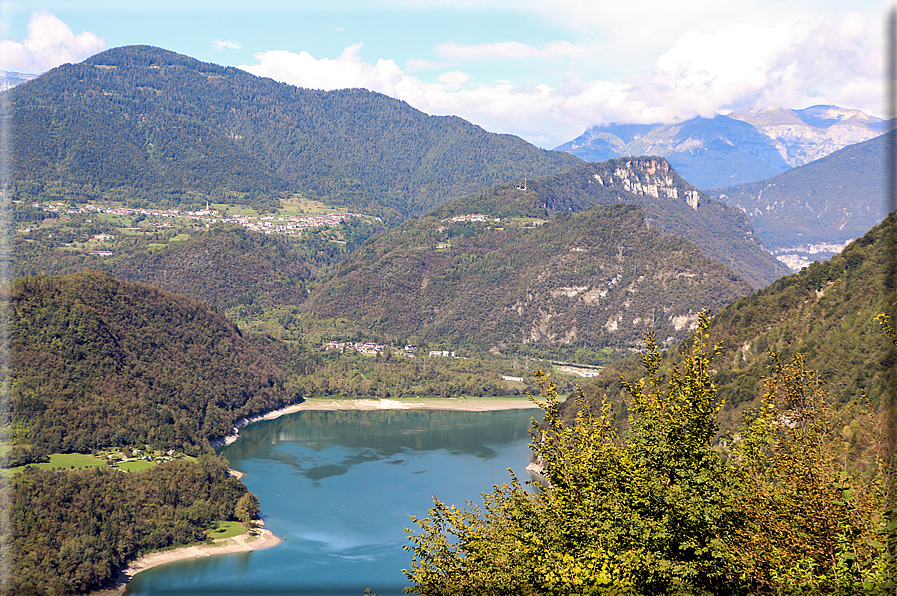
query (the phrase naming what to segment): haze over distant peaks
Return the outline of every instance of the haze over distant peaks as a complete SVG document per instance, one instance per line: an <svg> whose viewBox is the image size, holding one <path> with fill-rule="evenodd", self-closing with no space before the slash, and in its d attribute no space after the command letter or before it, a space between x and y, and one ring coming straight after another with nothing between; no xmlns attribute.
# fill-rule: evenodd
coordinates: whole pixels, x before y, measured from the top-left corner
<svg viewBox="0 0 897 596"><path fill-rule="evenodd" d="M0 70L0 92L4 91L11 88L36 78L41 75L35 74Z"/></svg>
<svg viewBox="0 0 897 596"><path fill-rule="evenodd" d="M600 161L624 156L653 155L665 157L682 176L699 188L717 188L761 180L821 158L850 145L871 139L883 133L886 125L884 121L860 111L825 105L798 110L774 106L731 113L709 119L700 117L673 124L614 124L590 127L583 135L556 148L590 161Z"/></svg>

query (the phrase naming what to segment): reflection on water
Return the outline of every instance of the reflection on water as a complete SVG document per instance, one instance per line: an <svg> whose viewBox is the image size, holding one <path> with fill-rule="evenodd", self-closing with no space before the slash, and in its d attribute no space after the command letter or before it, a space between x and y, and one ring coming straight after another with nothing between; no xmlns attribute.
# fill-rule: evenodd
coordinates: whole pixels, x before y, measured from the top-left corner
<svg viewBox="0 0 897 596"><path fill-rule="evenodd" d="M401 570L411 561L403 548L408 542L403 529L410 526L408 515L425 516L433 497L460 505L508 479L507 468L511 467L522 481L530 478L524 470L527 463L530 419L538 410L485 412L387 411L307 411L251 425L241 430L239 441L219 450L236 469L246 473L243 482L259 497L266 526L285 540L275 548L238 555L225 555L164 566L137 575L127 594L320 594L361 595L366 587L383 596L399 594L406 581Z"/></svg>

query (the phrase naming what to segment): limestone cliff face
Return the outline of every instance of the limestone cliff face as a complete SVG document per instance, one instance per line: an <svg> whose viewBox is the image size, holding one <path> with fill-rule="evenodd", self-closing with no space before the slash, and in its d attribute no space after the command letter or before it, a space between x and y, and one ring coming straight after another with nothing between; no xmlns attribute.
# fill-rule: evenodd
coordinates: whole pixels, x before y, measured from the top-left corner
<svg viewBox="0 0 897 596"><path fill-rule="evenodd" d="M692 209L697 210L700 205L700 191L690 186L680 190L681 180L675 173L669 162L665 160L651 157L646 158L636 158L618 161L613 173L613 178L609 180L607 186L619 185L626 192L641 196L650 196L656 198L664 197L672 199L683 199ZM597 172L594 176L601 185L606 183Z"/></svg>
<svg viewBox="0 0 897 596"><path fill-rule="evenodd" d="M824 157L848 146L866 141L881 135L884 131L884 121L857 110L846 109L835 106L815 106L801 110L794 110L773 106L767 108L731 113L729 117L749 123L770 139L790 167L798 167Z"/></svg>

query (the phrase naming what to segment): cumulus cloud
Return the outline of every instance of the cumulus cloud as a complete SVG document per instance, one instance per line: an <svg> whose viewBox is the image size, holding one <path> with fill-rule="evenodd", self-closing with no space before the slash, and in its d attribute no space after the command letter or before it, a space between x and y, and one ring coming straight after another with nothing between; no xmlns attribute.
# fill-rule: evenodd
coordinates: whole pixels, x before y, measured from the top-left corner
<svg viewBox="0 0 897 596"><path fill-rule="evenodd" d="M363 87L396 97L429 114L455 114L495 132L513 133L543 147L554 147L582 133L590 125L614 122L627 123L669 122L738 109L774 105L801 108L820 103L832 103L881 115L881 52L867 20L857 12L815 27L799 22L782 21L766 26L749 23L732 23L708 34L692 30L680 36L646 71L617 79L585 81L574 73L569 73L560 87L499 81L489 84L475 83L466 73L456 70L439 75L434 83L426 82L409 73L468 60L529 59L550 55L561 58L585 55L577 45L563 43L537 48L518 43L465 45L440 43L433 51L447 62L408 61L404 70L391 60L382 59L373 64L360 60L360 45L348 46L337 59L316 58L307 53L267 52L256 54L257 64L240 67L255 74L304 87L324 89Z"/></svg>
<svg viewBox="0 0 897 596"><path fill-rule="evenodd" d="M222 51L226 49L233 49L238 50L243 48L242 44L238 42L229 40L215 40L211 42L211 47L217 51Z"/></svg>
<svg viewBox="0 0 897 596"><path fill-rule="evenodd" d="M28 37L24 41L10 40L0 40L0 68L13 71L36 72L43 72L66 62L78 62L106 48L105 40L92 33L85 32L75 35L69 27L46 9L32 13L28 26Z"/></svg>

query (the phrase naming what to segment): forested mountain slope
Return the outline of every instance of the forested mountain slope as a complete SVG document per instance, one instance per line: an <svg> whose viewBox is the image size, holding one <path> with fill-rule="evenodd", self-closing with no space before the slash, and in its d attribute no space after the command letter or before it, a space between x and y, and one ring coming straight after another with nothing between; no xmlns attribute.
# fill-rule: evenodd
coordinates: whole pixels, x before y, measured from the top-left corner
<svg viewBox="0 0 897 596"><path fill-rule="evenodd" d="M857 238L885 218L884 196L886 153L887 144L895 132L847 147L818 160L762 181L709 191L710 195L744 211L764 244L772 251L821 243L841 243Z"/></svg>
<svg viewBox="0 0 897 596"><path fill-rule="evenodd" d="M39 243L20 242L14 245L15 271L21 274L68 275L88 267L110 273L120 280L144 283L224 308L240 304L257 304L261 306L279 303L301 302L306 296L306 284L317 264L316 254L308 245L290 241L280 236L260 234L235 225L219 225L194 235L187 240L168 243L165 247L153 246L137 237L120 239L112 256L100 254L96 251L77 252L45 246ZM320 260L327 262L336 255L322 255Z"/></svg>
<svg viewBox="0 0 897 596"><path fill-rule="evenodd" d="M262 205L285 193L300 192L326 202L349 205L364 212L396 217L424 211L453 197L465 195L501 182L560 171L580 161L567 153L543 151L514 136L492 134L457 117L431 117L402 102L361 88L328 92L303 89L148 46L129 46L108 50L78 64L66 64L7 92L10 108L10 181L16 198L141 201L157 204L200 203L208 198Z"/></svg>
<svg viewBox="0 0 897 596"><path fill-rule="evenodd" d="M283 406L292 399L284 388L283 373L242 338L239 330L221 315L201 303L148 286L117 281L108 274L88 271L60 278L41 277L21 278L14 281L10 305L11 407L3 424L11 425L19 459L32 459L51 452L87 452L100 447L145 444L164 449L176 448L196 452L209 438L228 434L237 418Z"/></svg>
<svg viewBox="0 0 897 596"><path fill-rule="evenodd" d="M756 236L749 222L741 211L709 198L680 176L665 159L653 157L615 159L604 162L582 164L562 173L552 174L526 183L527 194L523 200L530 201L533 208L541 210L547 215L580 210L593 206L623 203L638 205L644 209L647 225L665 234L676 234L693 242L706 255L730 267L755 288L763 287L790 271L766 251ZM445 207L456 211L467 208L468 198Z"/></svg>
<svg viewBox="0 0 897 596"><path fill-rule="evenodd" d="M722 341L723 351L715 362L720 395L727 401L721 417L724 428L735 428L746 408L755 407L762 392L761 379L769 374L770 351L777 353L784 362L797 353L806 354L806 368L816 370L833 403L839 406L867 397L874 408L881 407L893 380L889 375L894 368L892 344L873 317L888 310L884 276L893 255L889 254L897 228L897 215L891 214L887 219L828 261L815 263L798 273L782 278L769 286L722 309L712 318L711 341ZM640 365L632 362L609 367L585 389L594 400L606 393L620 403L622 394L619 379L622 373L630 379L637 377ZM671 350L667 362L675 362L679 355Z"/></svg>
<svg viewBox="0 0 897 596"><path fill-rule="evenodd" d="M600 206L547 219L534 218L538 211L527 192L512 187L490 191L465 206L476 205L478 218L453 221L452 211L463 210L457 203L370 240L338 266L332 278L315 290L302 308L326 316L348 318L378 332L446 347L509 352L536 347L571 356L577 348L626 347L633 346L644 331L653 328L672 340L683 337L703 302L720 307L752 290L749 285L724 266L704 256L693 244L678 236L665 235L645 225L645 212L637 206L621 204Z"/></svg>
<svg viewBox="0 0 897 596"><path fill-rule="evenodd" d="M167 462L138 473L127 473L119 469L94 467L70 470L52 470L29 468L11 478L0 477L7 503L3 520L3 542L0 547L6 577L0 587L2 596L24 596L50 594L62 596L90 593L118 577L121 568L141 555L151 551L204 541L210 523L219 520L235 520L235 504L249 492L240 481L230 475L225 460L205 453L195 462L187 460Z"/></svg>

